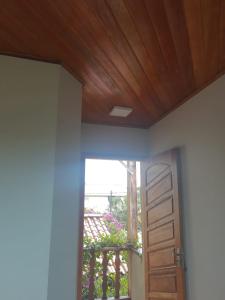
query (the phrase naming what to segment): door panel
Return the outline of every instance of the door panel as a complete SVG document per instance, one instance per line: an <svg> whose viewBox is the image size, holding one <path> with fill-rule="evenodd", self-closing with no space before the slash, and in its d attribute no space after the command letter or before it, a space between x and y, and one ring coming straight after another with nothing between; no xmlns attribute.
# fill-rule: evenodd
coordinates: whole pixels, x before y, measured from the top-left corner
<svg viewBox="0 0 225 300"><path fill-rule="evenodd" d="M145 267L146 300L174 299L179 300L185 300L184 286L183 253L181 234L180 201L178 189L178 181L177 150L171 150L145 161L141 162L142 190L142 204L143 234Z"/></svg>
<svg viewBox="0 0 225 300"><path fill-rule="evenodd" d="M147 204L149 204L151 203L160 197L161 197L167 192L171 191L172 189L172 182L171 173L168 174L162 178L160 178L156 183L148 185L147 188L147 193L148 195L147 200Z"/></svg>
<svg viewBox="0 0 225 300"><path fill-rule="evenodd" d="M155 268L161 268L170 266L174 266L176 262L175 259L175 255L174 248L166 248L166 249L155 251L156 252L151 252L149 251L148 257L149 265L148 263L148 268L154 269Z"/></svg>
<svg viewBox="0 0 225 300"><path fill-rule="evenodd" d="M148 213L147 220L148 226L156 222L173 213L173 198L171 197L164 199L164 201L162 201L158 204L151 208L149 208Z"/></svg>
<svg viewBox="0 0 225 300"><path fill-rule="evenodd" d="M153 246L151 245L159 244L160 242L160 247L162 247L161 244L163 244L164 241L168 241L172 239L174 239L174 224L172 221L171 223L165 224L161 226L148 231L148 247Z"/></svg>

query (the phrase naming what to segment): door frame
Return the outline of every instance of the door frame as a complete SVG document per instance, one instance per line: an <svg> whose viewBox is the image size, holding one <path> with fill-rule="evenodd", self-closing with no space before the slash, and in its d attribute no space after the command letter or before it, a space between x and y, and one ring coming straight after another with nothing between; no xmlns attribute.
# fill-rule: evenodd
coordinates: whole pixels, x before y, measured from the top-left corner
<svg viewBox="0 0 225 300"><path fill-rule="evenodd" d="M78 274L82 274L83 256L83 234L84 228L83 224L84 216L84 206L85 186L85 161L86 157L82 156L80 162L80 177L79 206L79 226L78 245L77 266L77 271L76 269L77 275L77 288L76 299L78 300L82 300L82 278Z"/></svg>
<svg viewBox="0 0 225 300"><path fill-rule="evenodd" d="M85 160L88 159L110 160L141 161L146 160L147 156L143 157L124 155L102 154L91 154L83 153L82 155L81 153L80 168L80 176L79 209L79 234L77 262L78 262L77 267L77 279L76 282L77 286L76 299L74 300L82 300L82 277L78 275L82 274L83 260L83 246L84 218L84 208L85 186Z"/></svg>

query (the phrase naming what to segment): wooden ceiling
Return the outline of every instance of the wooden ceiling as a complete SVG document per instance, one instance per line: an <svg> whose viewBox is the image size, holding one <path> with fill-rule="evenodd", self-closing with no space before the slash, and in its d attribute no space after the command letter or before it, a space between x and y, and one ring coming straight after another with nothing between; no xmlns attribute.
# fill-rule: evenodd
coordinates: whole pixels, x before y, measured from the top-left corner
<svg viewBox="0 0 225 300"><path fill-rule="evenodd" d="M216 78L225 71L225 0L96 0L2 0L0 10L0 53L62 63L62 65L84 84L83 93L83 122L119 125L137 127L148 127L154 123ZM125 119L108 116L110 111L114 105L133 107L133 112Z"/></svg>

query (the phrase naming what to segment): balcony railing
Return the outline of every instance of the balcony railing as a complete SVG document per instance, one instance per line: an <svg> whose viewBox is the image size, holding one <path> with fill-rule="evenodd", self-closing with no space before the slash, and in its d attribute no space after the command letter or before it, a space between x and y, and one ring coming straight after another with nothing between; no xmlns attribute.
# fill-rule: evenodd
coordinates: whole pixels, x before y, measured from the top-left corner
<svg viewBox="0 0 225 300"><path fill-rule="evenodd" d="M120 284L121 276L121 272L124 272L124 268L126 273L128 271L121 262L121 253L124 251L129 251L133 249L129 246L122 247L105 247L97 250L92 248L84 248L84 251L87 251L89 255L89 269L88 292L88 300L95 300L95 281L100 275L102 278L102 295L101 300L111 299L123 299L130 300L129 296L121 296L120 293L121 282ZM108 282L108 270L111 268L115 274L114 289L114 298L107 298ZM96 275L96 268L97 256L97 252L101 259L97 262L101 262L101 271Z"/></svg>

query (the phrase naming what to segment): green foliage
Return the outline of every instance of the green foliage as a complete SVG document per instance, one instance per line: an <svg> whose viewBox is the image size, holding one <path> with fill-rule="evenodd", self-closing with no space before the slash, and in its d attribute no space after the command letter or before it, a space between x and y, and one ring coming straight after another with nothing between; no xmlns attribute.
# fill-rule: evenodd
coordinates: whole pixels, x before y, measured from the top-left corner
<svg viewBox="0 0 225 300"><path fill-rule="evenodd" d="M109 204L109 213L104 215L104 220L110 233L111 234L103 234L99 236L97 241L94 241L90 238L84 237L84 249L94 249L96 257L95 272L95 298L102 298L102 262L101 249L105 247L119 247L128 245L127 234L127 222L128 218L127 201L127 197L114 197L112 196L108 198ZM89 273L90 251L84 251L83 258L83 263L82 286L83 286L82 299L88 299L89 285ZM115 289L115 273L108 273L108 284L107 297L114 297ZM120 283L121 284L120 293L122 295L128 295L128 274L121 274L121 278ZM139 188L137 192L138 198L138 224L139 232L141 229L141 219L140 215L141 209L140 190ZM127 264L128 260L128 251L121 251L121 264ZM109 260L114 259L114 253L109 251L108 256ZM141 244L137 241L133 247L136 248L140 248Z"/></svg>
<svg viewBox="0 0 225 300"><path fill-rule="evenodd" d="M115 295L115 274L113 273L109 273L108 276L108 284L107 297L114 297ZM128 295L128 274L123 274L125 275L121 275L120 284L120 296L121 294L123 296ZM101 298L102 296L102 278L100 277L96 279L95 286L95 297L97 298ZM86 299L88 298L84 298L82 299Z"/></svg>
<svg viewBox="0 0 225 300"><path fill-rule="evenodd" d="M120 197L116 196L110 196L108 197L109 207L109 212L117 219L119 223L121 223L126 230L127 230L128 218L128 213L127 196ZM137 203L138 223L138 231L141 232L141 193L140 188L137 188Z"/></svg>
<svg viewBox="0 0 225 300"><path fill-rule="evenodd" d="M102 298L102 265L101 261L102 259L100 250L105 247L116 247L125 246L127 243L127 234L126 230L122 229L118 231L117 228L113 222L108 222L108 226L111 234L102 234L96 242L89 238L84 237L84 249L94 249L96 257L95 272L96 276L95 285L95 298ZM88 299L89 285L89 269L90 255L90 251L83 251L83 263L82 286L82 299ZM108 285L107 297L113 297L115 292L115 273L108 273ZM121 283L121 287L120 291L121 295L128 295L128 278L127 274L121 274L121 278L120 283ZM121 264L127 264L128 259L128 255L127 251L121 251ZM110 251L108 254L109 261L110 260L114 259L114 253Z"/></svg>
<svg viewBox="0 0 225 300"><path fill-rule="evenodd" d="M113 196L109 196L108 198L109 206L109 211L115 218L116 219L127 229L128 214L127 203L127 198L126 196L122 197Z"/></svg>
<svg viewBox="0 0 225 300"><path fill-rule="evenodd" d="M109 235L105 234L101 235L99 240L96 242L95 243L95 249L106 247L111 247L124 246L127 242L127 235L125 230L121 230L118 232L113 232Z"/></svg>

